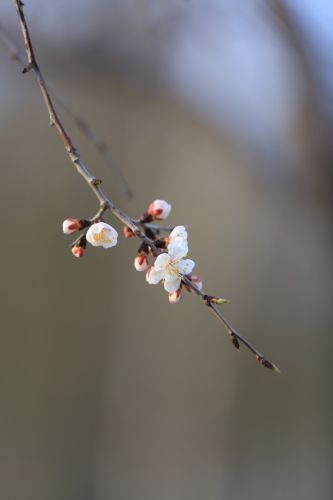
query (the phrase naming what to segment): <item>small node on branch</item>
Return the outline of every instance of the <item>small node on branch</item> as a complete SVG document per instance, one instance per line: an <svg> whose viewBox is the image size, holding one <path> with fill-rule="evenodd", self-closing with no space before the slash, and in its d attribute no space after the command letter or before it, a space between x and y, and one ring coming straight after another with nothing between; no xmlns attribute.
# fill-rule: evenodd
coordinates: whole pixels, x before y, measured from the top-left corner
<svg viewBox="0 0 333 500"><path fill-rule="evenodd" d="M168 245L168 238L164 238L162 239L158 239L154 241L156 247L160 249L166 249ZM146 236L150 237L149 235Z"/></svg>
<svg viewBox="0 0 333 500"><path fill-rule="evenodd" d="M153 221L154 220L153 216L146 211L140 218L139 221L141 224L145 224Z"/></svg>
<svg viewBox="0 0 333 500"><path fill-rule="evenodd" d="M157 246L158 239L157 241L156 238L156 232L149 228L145 227L144 229L146 236L154 241L154 239L155 241L156 239L155 244Z"/></svg>
<svg viewBox="0 0 333 500"><path fill-rule="evenodd" d="M100 208L95 216L90 219L90 223L103 222L102 215L110 208L110 204L106 201L104 201L100 203Z"/></svg>
<svg viewBox="0 0 333 500"><path fill-rule="evenodd" d="M143 241L140 246L138 250L138 254L142 253L142 252L148 255L150 252L150 248L148 244L144 241Z"/></svg>
<svg viewBox="0 0 333 500"><path fill-rule="evenodd" d="M69 147L66 146L68 152L71 157L71 160L75 163L80 161L80 156L76 148L72 143Z"/></svg>
<svg viewBox="0 0 333 500"><path fill-rule="evenodd" d="M137 230L136 228L134 232L135 236L136 236L142 239L142 235L144 234L140 231L141 230L137 228Z"/></svg>
<svg viewBox="0 0 333 500"><path fill-rule="evenodd" d="M100 185L102 182L102 180L97 178L93 177L90 181L91 184L96 187Z"/></svg>
<svg viewBox="0 0 333 500"><path fill-rule="evenodd" d="M236 336L232 331L230 334L230 335L233 346L237 349L236 350L240 351L240 343L237 337Z"/></svg>
<svg viewBox="0 0 333 500"><path fill-rule="evenodd" d="M110 204L108 200L106 200L102 202L101 201L100 208L99 212L102 213L103 213L110 208Z"/></svg>
<svg viewBox="0 0 333 500"><path fill-rule="evenodd" d="M210 304L217 304L215 305L228 303L230 302L228 299L220 298L208 295L204 295L203 298L203 299L209 307Z"/></svg>
<svg viewBox="0 0 333 500"><path fill-rule="evenodd" d="M33 62L29 62L29 64L22 69L22 74L25 74L29 72L30 70L35 69L35 64Z"/></svg>

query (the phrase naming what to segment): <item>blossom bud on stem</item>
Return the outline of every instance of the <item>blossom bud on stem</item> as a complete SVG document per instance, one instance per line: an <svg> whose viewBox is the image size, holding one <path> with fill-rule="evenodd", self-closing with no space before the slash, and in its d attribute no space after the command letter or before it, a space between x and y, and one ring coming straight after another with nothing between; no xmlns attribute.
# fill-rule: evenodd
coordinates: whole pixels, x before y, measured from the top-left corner
<svg viewBox="0 0 333 500"><path fill-rule="evenodd" d="M140 272L145 271L148 269L149 265L149 263L147 255L145 253L141 253L135 257L134 262L134 266L136 270Z"/></svg>
<svg viewBox="0 0 333 500"><path fill-rule="evenodd" d="M84 234L76 240L73 244L71 250L73 256L79 258L83 257L87 243L86 236Z"/></svg>
<svg viewBox="0 0 333 500"><path fill-rule="evenodd" d="M152 202L151 202L148 208L147 213L148 214L154 219L152 220L162 220L166 219L169 215L171 211L171 205L164 200L156 200Z"/></svg>
<svg viewBox="0 0 333 500"><path fill-rule="evenodd" d="M168 299L170 304L175 304L179 303L182 297L182 291L180 288L175 291L168 294Z"/></svg>
<svg viewBox="0 0 333 500"><path fill-rule="evenodd" d="M131 238L135 236L134 232L127 226L124 226L123 229L123 234L125 238Z"/></svg>
<svg viewBox="0 0 333 500"><path fill-rule="evenodd" d="M189 278L195 287L200 291L201 291L203 287L203 283L200 277L196 275L190 275ZM192 290L189 286L185 284L185 287L188 292L192 292Z"/></svg>
<svg viewBox="0 0 333 500"><path fill-rule="evenodd" d="M71 234L82 229L87 226L90 225L90 222L86 220L80 220L72 218L68 218L63 221L63 232L66 234Z"/></svg>
<svg viewBox="0 0 333 500"><path fill-rule="evenodd" d="M73 255L73 256L78 258L83 257L85 249L81 246L76 245L74 246L73 246L71 250Z"/></svg>

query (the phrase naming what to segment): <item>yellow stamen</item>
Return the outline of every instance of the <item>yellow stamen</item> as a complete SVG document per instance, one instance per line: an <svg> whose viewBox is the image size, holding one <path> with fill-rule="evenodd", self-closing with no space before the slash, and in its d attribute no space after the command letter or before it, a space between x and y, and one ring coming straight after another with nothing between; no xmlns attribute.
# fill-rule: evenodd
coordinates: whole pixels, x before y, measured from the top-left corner
<svg viewBox="0 0 333 500"><path fill-rule="evenodd" d="M95 233L93 236L94 241L97 243L112 243L112 239L108 238L107 235L108 231L104 228L98 233Z"/></svg>

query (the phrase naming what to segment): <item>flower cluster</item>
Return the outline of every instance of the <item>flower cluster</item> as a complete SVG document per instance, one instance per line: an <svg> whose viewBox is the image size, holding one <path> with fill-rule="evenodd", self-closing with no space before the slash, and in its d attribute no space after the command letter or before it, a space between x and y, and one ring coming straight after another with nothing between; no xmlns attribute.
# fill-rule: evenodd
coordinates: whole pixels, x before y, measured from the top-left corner
<svg viewBox="0 0 333 500"><path fill-rule="evenodd" d="M136 223L142 230L145 237L134 260L134 266L137 271L146 273L146 281L150 284L156 284L162 281L165 289L168 293L169 303L174 304L179 302L182 296L182 290L185 289L190 292L191 288L181 279L185 275L201 291L202 285L201 279L191 273L195 265L194 261L186 258L188 251L188 235L185 227L181 226L162 228L169 234L161 239L161 228L151 222L167 219L171 211L171 205L163 200L155 200L149 204L148 208ZM72 234L78 231L86 230L75 241L72 245L72 254L79 258L83 256L88 243L95 247L111 248L117 244L118 232L98 216L90 220L68 218L63 223L63 233ZM123 231L125 238L131 238L135 236L134 232L129 226L124 226ZM149 261L152 256L155 260L151 266Z"/></svg>
<svg viewBox="0 0 333 500"><path fill-rule="evenodd" d="M187 256L188 251L187 232L184 226L177 226L171 232L168 240L167 253L162 253L157 257L153 266L146 272L146 279L149 284L156 284L163 280L165 290L169 293L169 299L171 303L179 302L181 295L181 289L182 275L189 275L192 271L195 265L194 261L183 258Z"/></svg>
<svg viewBox="0 0 333 500"><path fill-rule="evenodd" d="M160 226L154 222L164 220L171 213L171 205L163 200L156 200L151 203L140 219L136 220L131 219L126 216L119 217L127 223L123 229L123 234L126 239L133 238L137 236L141 239L141 244L134 259L134 266L137 271L146 273L146 281L150 284L154 285L162 282L170 304L176 304L180 302L184 290L190 292L195 291L204 301L221 321L230 337L235 348L239 350L241 342L255 354L258 362L267 368L279 372L278 368L264 357L250 344L236 332L216 308L217 305L227 303L226 299L208 295L202 292L203 283L198 276L191 274L195 266L194 261L186 258L188 253L188 235L185 226L181 225L175 227L165 226ZM118 232L103 220L102 216L106 209L102 206L97 215L89 220L68 218L63 223L63 233L72 234L78 231L83 231L72 245L72 254L79 258L83 256L88 243L95 247L101 246L106 249L116 246L118 238ZM167 232L167 236L161 236L162 232ZM154 259L153 264L148 261Z"/></svg>
<svg viewBox="0 0 333 500"><path fill-rule="evenodd" d="M63 232L66 234L71 234L89 227L85 234L81 235L72 245L72 255L79 258L83 257L87 242L96 247L101 246L104 248L111 248L117 244L118 234L114 228L105 222L101 221L77 220L79 219L68 218L63 223Z"/></svg>
<svg viewBox="0 0 333 500"><path fill-rule="evenodd" d="M145 232L154 242L154 243L160 250L159 254L151 250L150 245L142 244L134 261L135 269L139 271L146 271L146 281L150 284L156 284L162 281L165 289L168 293L169 303L174 304L179 302L182 296L182 289L191 290L182 280L182 276L187 276L200 291L202 287L202 281L196 276L190 276L195 265L194 261L189 259L185 259L188 253L188 236L185 226L177 226L169 229L170 233L168 237L163 238L159 238L159 232L158 226L153 229L151 226L147 225ZM140 219L143 225L153 220L163 220L171 213L171 205L163 200L156 200L149 205L148 209ZM148 257L150 254L157 258L150 268Z"/></svg>

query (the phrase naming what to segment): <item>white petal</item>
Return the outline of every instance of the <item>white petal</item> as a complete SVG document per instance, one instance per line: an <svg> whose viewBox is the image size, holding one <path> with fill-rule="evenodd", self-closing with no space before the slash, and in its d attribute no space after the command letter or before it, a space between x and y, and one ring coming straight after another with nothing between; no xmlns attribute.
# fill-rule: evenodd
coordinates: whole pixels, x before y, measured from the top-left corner
<svg viewBox="0 0 333 500"><path fill-rule="evenodd" d="M154 267L154 266L149 269L148 270L146 274L146 281L150 284L156 284L160 282L163 277L163 271L157 271Z"/></svg>
<svg viewBox="0 0 333 500"><path fill-rule="evenodd" d="M169 236L169 240L170 242L174 240L176 238L180 238L183 240L187 241L187 232L184 226L176 226L172 231Z"/></svg>
<svg viewBox="0 0 333 500"><path fill-rule="evenodd" d="M169 255L166 253L161 253L156 259L154 264L154 268L158 271L164 271L169 264L171 259Z"/></svg>
<svg viewBox="0 0 333 500"><path fill-rule="evenodd" d="M187 255L188 251L188 245L186 241L180 238L176 238L170 242L168 246L168 252L171 257L173 261L177 261L181 259Z"/></svg>
<svg viewBox="0 0 333 500"><path fill-rule="evenodd" d="M180 276L169 273L166 274L164 281L164 287L166 291L170 293L174 292L179 289L181 281L181 277Z"/></svg>
<svg viewBox="0 0 333 500"><path fill-rule="evenodd" d="M195 265L194 261L190 259L184 259L180 261L178 265L178 271L182 274L186 275L191 273Z"/></svg>

